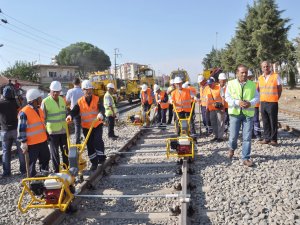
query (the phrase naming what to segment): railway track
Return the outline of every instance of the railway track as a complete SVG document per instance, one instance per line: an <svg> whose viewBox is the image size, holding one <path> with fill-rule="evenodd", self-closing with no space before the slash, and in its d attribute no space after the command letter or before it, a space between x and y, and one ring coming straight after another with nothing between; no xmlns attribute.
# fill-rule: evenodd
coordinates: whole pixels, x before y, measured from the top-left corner
<svg viewBox="0 0 300 225"><path fill-rule="evenodd" d="M166 149L165 138L173 136L174 130L165 130L155 129L145 130L141 129L133 138L116 152L110 156L104 165L85 181L79 189L74 203L78 208L78 213L69 215L54 211L44 219L43 224L49 225L58 224L73 224L75 220L79 224L84 224L91 219L97 224L190 224L190 220L188 216L192 214L193 210L189 207L191 198L189 191L191 184L189 181L190 163L186 160L177 161L177 158L166 158Z"/></svg>

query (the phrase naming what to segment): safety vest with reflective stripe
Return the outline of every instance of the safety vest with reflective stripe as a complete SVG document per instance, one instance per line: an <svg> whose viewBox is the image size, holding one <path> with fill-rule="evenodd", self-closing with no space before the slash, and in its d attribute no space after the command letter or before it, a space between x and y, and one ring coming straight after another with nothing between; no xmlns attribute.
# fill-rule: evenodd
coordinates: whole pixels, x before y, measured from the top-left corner
<svg viewBox="0 0 300 225"><path fill-rule="evenodd" d="M172 101L174 102L176 109L177 112L191 112L191 106L192 100L191 102L191 97L189 89L184 88L180 90L176 89L176 90L172 92Z"/></svg>
<svg viewBox="0 0 300 225"><path fill-rule="evenodd" d="M147 101L150 105L153 103L153 99L151 93L151 89L149 88L145 91L141 91L141 100L144 105Z"/></svg>
<svg viewBox="0 0 300 225"><path fill-rule="evenodd" d="M160 100L162 101L159 103L161 107L161 109L167 109L169 107L169 103L162 102L163 99L165 99L166 92L164 91L160 91L160 92L158 95L156 92L155 97L157 103L159 99Z"/></svg>
<svg viewBox="0 0 300 225"><path fill-rule="evenodd" d="M45 117L46 123L46 128L48 133L50 134L65 133L66 128L66 124L65 120L66 116L66 104L64 100L60 95L58 98L58 103L50 96L49 96L43 100L44 108L44 109L46 113L46 119Z"/></svg>
<svg viewBox="0 0 300 225"><path fill-rule="evenodd" d="M264 76L262 75L258 78L260 97L260 101L263 102L278 102L278 90L277 86L278 86L277 80L278 78L278 74L274 73L270 75L267 82L266 83Z"/></svg>
<svg viewBox="0 0 300 225"><path fill-rule="evenodd" d="M80 109L81 122L81 126L84 128L85 128L89 129L93 121L94 120L95 120L99 112L98 106L99 98L98 96L92 95L92 99L89 106L85 99L85 96L82 96L78 101L78 105ZM96 121L93 127L96 128L100 123L101 125L102 121Z"/></svg>
<svg viewBox="0 0 300 225"><path fill-rule="evenodd" d="M206 92L208 86L206 85L204 86L200 85L200 96L201 106L206 106L207 105L206 102L206 96L205 92Z"/></svg>
<svg viewBox="0 0 300 225"><path fill-rule="evenodd" d="M114 99L113 98L108 91L107 91L105 95L104 96L104 102L105 114L108 118L108 116L113 116L113 112L114 110L114 113L117 113L117 109L115 105ZM111 107L112 106L113 109L113 111L112 112ZM110 103L112 103L112 104L110 107Z"/></svg>
<svg viewBox="0 0 300 225"><path fill-rule="evenodd" d="M192 97L196 96L197 93L196 88L193 87L193 86L189 86L186 88L190 90L190 93Z"/></svg>
<svg viewBox="0 0 300 225"><path fill-rule="evenodd" d="M241 85L237 79L234 80L230 81L229 81L227 87L231 97L236 100L245 100L249 101L253 99L255 97L256 87L255 83L251 80L247 80L246 84L243 87L243 91ZM250 106L250 107L246 109L241 109L238 105L237 107L229 106L228 113L231 115L240 115L241 113L249 117L253 117L255 112L255 106Z"/></svg>
<svg viewBox="0 0 300 225"><path fill-rule="evenodd" d="M255 108L259 108L260 106L260 101L258 101L255 106ZM258 82L255 82L256 86L257 89L258 87Z"/></svg>
<svg viewBox="0 0 300 225"><path fill-rule="evenodd" d="M214 105L215 102L218 102L223 103L223 101L220 94L220 87L219 85L215 85L213 89L208 86L207 90L206 91L207 107L209 110L210 111L220 110L220 108L216 108Z"/></svg>
<svg viewBox="0 0 300 225"><path fill-rule="evenodd" d="M45 142L47 139L46 129L44 123L44 114L42 110L38 108L39 114L32 108L28 105L21 109L21 111L25 113L27 118L27 125L26 129L27 143L29 145L33 145Z"/></svg>

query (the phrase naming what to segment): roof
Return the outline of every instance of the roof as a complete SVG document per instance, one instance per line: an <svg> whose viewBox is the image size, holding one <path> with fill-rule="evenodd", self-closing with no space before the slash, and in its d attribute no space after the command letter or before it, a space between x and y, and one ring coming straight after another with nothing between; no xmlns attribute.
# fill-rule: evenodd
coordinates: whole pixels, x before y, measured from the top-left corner
<svg viewBox="0 0 300 225"><path fill-rule="evenodd" d="M42 67L51 68L68 68L79 69L79 66L74 66L60 65L50 65L36 64L38 65L34 65L33 67L38 68Z"/></svg>
<svg viewBox="0 0 300 225"><path fill-rule="evenodd" d="M2 86L4 84L8 84L8 80L11 79L13 84L16 79L17 79L18 82L19 84L20 82L21 86L37 86L41 85L38 83L30 82L31 81L19 80L18 78L8 78L4 76L0 76L0 86Z"/></svg>

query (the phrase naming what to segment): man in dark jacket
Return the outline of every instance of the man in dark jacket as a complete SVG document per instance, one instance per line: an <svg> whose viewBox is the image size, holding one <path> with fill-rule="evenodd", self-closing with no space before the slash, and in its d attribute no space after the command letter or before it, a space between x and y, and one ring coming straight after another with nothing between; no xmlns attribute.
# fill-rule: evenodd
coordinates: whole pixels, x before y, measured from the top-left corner
<svg viewBox="0 0 300 225"><path fill-rule="evenodd" d="M18 113L18 106L14 97L14 91L8 86L6 86L3 91L3 95L4 99L0 100L0 123L2 131L1 133L2 139L2 147L3 153L2 157L3 165L3 172L2 177L11 176L11 150L13 142L16 142L17 150L19 158L20 166L20 170L21 174L25 174L26 172L25 157L20 148L20 144L17 140L17 129L18 121L17 117Z"/></svg>

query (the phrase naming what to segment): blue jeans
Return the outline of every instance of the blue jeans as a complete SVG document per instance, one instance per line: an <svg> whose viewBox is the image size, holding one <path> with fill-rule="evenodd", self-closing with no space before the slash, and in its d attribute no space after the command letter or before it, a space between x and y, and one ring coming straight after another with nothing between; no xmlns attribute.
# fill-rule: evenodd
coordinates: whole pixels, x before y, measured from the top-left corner
<svg viewBox="0 0 300 225"><path fill-rule="evenodd" d="M20 172L24 174L26 173L26 166L24 154L20 148L20 142L17 141L17 131L16 129L14 130L6 131L2 131L2 147L3 153L2 157L3 167L3 175L10 175L11 173L11 150L13 142L15 142L17 147L17 151L19 159L20 167Z"/></svg>
<svg viewBox="0 0 300 225"><path fill-rule="evenodd" d="M253 117L246 117L246 116L242 114L237 116L235 115L230 115L230 131L229 142L229 146L232 150L236 150L237 146L237 141L239 133L239 131L242 125L242 139L243 137L242 146L242 160L246 160L250 159L251 149L251 141L253 125Z"/></svg>

